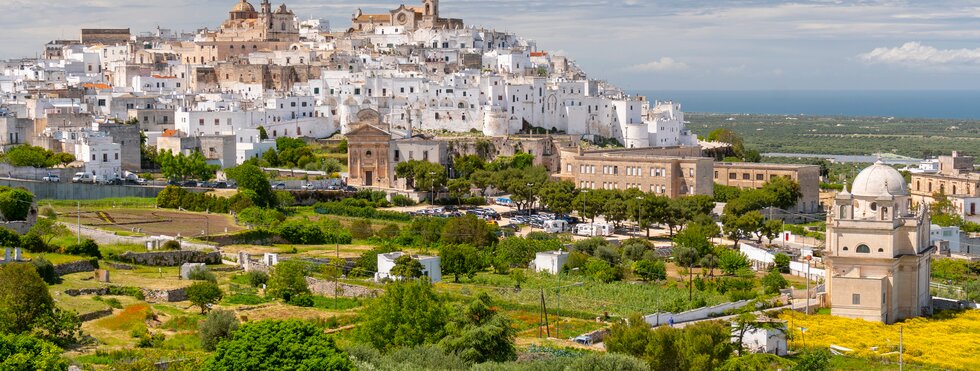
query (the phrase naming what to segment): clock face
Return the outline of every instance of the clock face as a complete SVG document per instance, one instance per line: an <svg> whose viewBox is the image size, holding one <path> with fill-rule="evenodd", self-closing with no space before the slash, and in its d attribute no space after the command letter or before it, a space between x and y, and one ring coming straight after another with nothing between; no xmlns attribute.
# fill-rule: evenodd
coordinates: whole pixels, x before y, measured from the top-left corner
<svg viewBox="0 0 980 371"><path fill-rule="evenodd" d="M397 16L397 19L400 24L405 24L407 20L407 18L406 14L402 13Z"/></svg>

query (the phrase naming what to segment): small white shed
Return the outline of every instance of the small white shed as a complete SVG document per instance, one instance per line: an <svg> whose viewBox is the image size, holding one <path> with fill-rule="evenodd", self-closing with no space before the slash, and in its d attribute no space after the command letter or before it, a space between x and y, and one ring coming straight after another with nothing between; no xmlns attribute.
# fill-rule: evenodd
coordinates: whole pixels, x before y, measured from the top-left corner
<svg viewBox="0 0 980 371"><path fill-rule="evenodd" d="M548 251L536 253L534 261L534 268L535 272L547 272L551 274L558 274L562 269L568 258L569 253L561 250L556 251Z"/></svg>
<svg viewBox="0 0 980 371"><path fill-rule="evenodd" d="M432 283L441 282L441 271L440 260L439 256L410 255L411 258L420 262L422 266L422 274L430 279ZM398 277L391 275L390 271L395 265L395 260L406 254L403 252L391 252L393 253L381 254L378 255L378 272L375 273L375 280L380 281L386 278L391 279L400 279Z"/></svg>

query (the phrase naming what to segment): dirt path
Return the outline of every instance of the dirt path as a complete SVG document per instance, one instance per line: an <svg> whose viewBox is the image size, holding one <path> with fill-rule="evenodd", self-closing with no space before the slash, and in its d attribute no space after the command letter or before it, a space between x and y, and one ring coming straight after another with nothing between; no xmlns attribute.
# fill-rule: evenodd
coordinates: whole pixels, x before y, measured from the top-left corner
<svg viewBox="0 0 980 371"><path fill-rule="evenodd" d="M147 237L124 236L120 236L108 231L82 225L80 234L92 240L101 245L124 244L134 244L144 246L147 241L160 240L166 237L145 236ZM187 242L181 242L182 249L199 250L215 250L213 246L204 244ZM73 232L77 232L80 227L76 224L62 222L58 222Z"/></svg>

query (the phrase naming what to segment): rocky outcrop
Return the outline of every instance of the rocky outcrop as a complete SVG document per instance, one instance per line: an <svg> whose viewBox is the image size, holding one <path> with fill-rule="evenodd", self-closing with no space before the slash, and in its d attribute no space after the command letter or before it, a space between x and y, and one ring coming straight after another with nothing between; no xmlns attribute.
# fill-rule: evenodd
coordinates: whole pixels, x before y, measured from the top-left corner
<svg viewBox="0 0 980 371"><path fill-rule="evenodd" d="M376 297L383 291L367 287L354 285L343 283L338 283L339 290L337 293L338 296L351 298L362 297ZM335 286L333 281L316 279L307 276L306 280L310 291L315 294L325 296L332 296L335 294L334 290Z"/></svg>
<svg viewBox="0 0 980 371"><path fill-rule="evenodd" d="M74 262L59 264L54 266L55 273L59 276L75 273L84 272L91 272L95 270L97 266L97 262L93 260L82 260Z"/></svg>
<svg viewBox="0 0 980 371"><path fill-rule="evenodd" d="M153 266L179 266L185 263L202 263L212 265L222 264L221 254L218 252L193 251L184 250L180 251L149 252L143 253L126 252L118 256L118 260L140 265Z"/></svg>

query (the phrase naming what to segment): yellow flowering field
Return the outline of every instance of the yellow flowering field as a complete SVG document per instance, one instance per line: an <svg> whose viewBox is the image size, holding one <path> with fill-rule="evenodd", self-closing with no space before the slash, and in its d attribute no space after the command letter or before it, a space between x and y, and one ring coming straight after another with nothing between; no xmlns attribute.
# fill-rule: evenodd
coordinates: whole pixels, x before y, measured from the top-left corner
<svg viewBox="0 0 980 371"><path fill-rule="evenodd" d="M856 356L885 357L897 362L900 333L900 326L904 328L904 361L934 366L946 369L959 369L980 370L980 309L958 313L944 312L930 318L915 318L891 325L826 315L806 315L793 311L785 311L778 317L787 321L792 330L791 347L797 349L803 346L804 339L801 335L800 327L808 328L805 334L806 346L825 348L831 344L853 349Z"/></svg>

